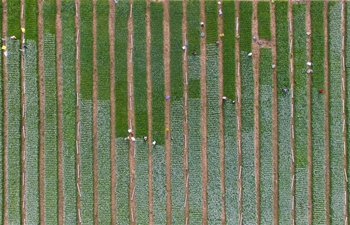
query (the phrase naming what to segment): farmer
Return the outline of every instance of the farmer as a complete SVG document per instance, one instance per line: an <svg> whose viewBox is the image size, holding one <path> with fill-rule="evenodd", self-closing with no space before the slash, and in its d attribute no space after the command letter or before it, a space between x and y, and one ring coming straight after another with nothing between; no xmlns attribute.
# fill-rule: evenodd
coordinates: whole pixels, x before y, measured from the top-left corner
<svg viewBox="0 0 350 225"><path fill-rule="evenodd" d="M219 9L219 15L222 15L222 11L223 10Z"/></svg>
<svg viewBox="0 0 350 225"><path fill-rule="evenodd" d="M196 51L194 49L192 52L192 55L195 55L193 56L197 55Z"/></svg>
<svg viewBox="0 0 350 225"><path fill-rule="evenodd" d="M143 139L146 143L147 141L147 136L143 136Z"/></svg>
<svg viewBox="0 0 350 225"><path fill-rule="evenodd" d="M200 22L200 26L203 27L204 27L204 22Z"/></svg>
<svg viewBox="0 0 350 225"><path fill-rule="evenodd" d="M16 36L12 36L11 35L10 40L16 40L17 39Z"/></svg>
<svg viewBox="0 0 350 225"><path fill-rule="evenodd" d="M232 100L232 103L235 104L235 100Z"/></svg>
<svg viewBox="0 0 350 225"><path fill-rule="evenodd" d="M153 141L152 144L154 147L156 145L156 141Z"/></svg>
<svg viewBox="0 0 350 225"><path fill-rule="evenodd" d="M288 88L284 88L282 89L284 93L288 93L289 91L289 89Z"/></svg>
<svg viewBox="0 0 350 225"><path fill-rule="evenodd" d="M219 41L216 41L216 46L219 46Z"/></svg>
<svg viewBox="0 0 350 225"><path fill-rule="evenodd" d="M323 90L321 89L319 89L319 93L323 93Z"/></svg>
<svg viewBox="0 0 350 225"><path fill-rule="evenodd" d="M223 95L222 100L226 101L224 100L227 100L227 98L228 97L224 96Z"/></svg>
<svg viewBox="0 0 350 225"><path fill-rule="evenodd" d="M130 136L126 136L128 137L124 138L125 141L130 141Z"/></svg>

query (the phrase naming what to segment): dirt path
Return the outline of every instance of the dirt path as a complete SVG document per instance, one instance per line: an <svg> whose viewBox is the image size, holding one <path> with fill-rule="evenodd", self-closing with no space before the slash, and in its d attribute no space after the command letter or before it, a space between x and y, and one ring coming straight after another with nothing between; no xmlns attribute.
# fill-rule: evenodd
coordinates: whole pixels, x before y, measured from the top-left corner
<svg viewBox="0 0 350 225"><path fill-rule="evenodd" d="M312 224L312 214L313 209L312 198L312 180L313 174L312 165L313 167L312 158L312 129L311 122L312 118L311 113L311 93L312 75L310 74L311 75L306 74L307 78L307 149L308 171L308 224ZM310 32L310 34L312 29L311 26L311 2L307 0L306 5L306 32ZM311 36L312 35L307 35L306 42L307 57L307 61L310 62L312 61L312 54L311 56L312 41ZM312 66L307 66L307 70L312 68L310 67Z"/></svg>
<svg viewBox="0 0 350 225"><path fill-rule="evenodd" d="M256 224L260 224L260 198L261 200L260 193L260 130L259 107L259 91L260 89L259 84L260 62L260 49L258 43L252 40L252 51L253 55L252 57L253 63L254 85L254 140L255 162L255 173L256 195ZM252 29L252 35L258 37L258 0L253 0L253 8Z"/></svg>
<svg viewBox="0 0 350 225"><path fill-rule="evenodd" d="M278 91L277 76L277 71L272 69L272 85L273 85L272 89L273 93L272 106L272 134L273 168L273 216L274 225L277 225L279 220L278 215L278 210L279 206L278 201L278 191L279 185L278 180L278 102L277 95ZM272 65L277 65L277 60L276 27L275 4L270 3L270 19L271 39L272 61Z"/></svg>
<svg viewBox="0 0 350 225"><path fill-rule="evenodd" d="M202 137L201 140L201 148L202 170L202 224L207 225L208 221L207 189L208 179L207 156L207 135L208 137L207 128L207 92L206 87L207 89L206 72L206 37L200 39L200 50L201 54L200 56L201 72L200 79L201 91L200 89L201 97L201 129L200 127ZM205 0L200 0L200 21L206 23L205 14ZM202 32L206 33L204 28L202 28Z"/></svg>
<svg viewBox="0 0 350 225"><path fill-rule="evenodd" d="M80 19L80 0L75 0L76 10L75 20L75 24L76 54L75 68L76 72L76 96L77 94L76 101L76 138L76 164L76 175L75 180L76 178L78 192L76 201L77 207L78 216L77 225L81 225L81 200L80 189L81 185L80 168L80 160L81 162L80 155L80 83L81 79L80 70Z"/></svg>
<svg viewBox="0 0 350 225"><path fill-rule="evenodd" d="M146 61L147 83L147 101L148 123L148 150L149 148L148 157L148 176L149 198L148 197L149 204L149 225L153 225L153 180L152 157L152 82L151 75L152 77L151 70L151 58L150 54L151 50L151 28L150 24L151 20L150 13L150 4L151 0L146 0L146 13L145 17L146 21Z"/></svg>
<svg viewBox="0 0 350 225"><path fill-rule="evenodd" d="M57 82L57 124L58 128L57 132L58 160L58 224L64 224L64 196L63 179L64 175L63 166L63 97L62 64L62 30L61 7L61 0L56 0L56 60Z"/></svg>
<svg viewBox="0 0 350 225"><path fill-rule="evenodd" d="M129 106L128 110L129 128L135 131L134 108L134 97L133 92L134 94L133 73L133 17L132 10L133 4L133 0L129 0L130 9L130 13L128 19L128 31L127 54L127 71L128 95L128 106ZM135 159L134 154L135 156L136 146L134 142L130 142L129 149L129 170L131 175L130 179L129 194L130 197L129 202L129 208L130 224L136 224L136 218L135 220L136 212L136 203L135 192L136 180L136 176L135 172L136 170Z"/></svg>
<svg viewBox="0 0 350 225"><path fill-rule="evenodd" d="M116 140L116 117L115 119L116 114L115 93L115 10L115 4L113 0L109 0L109 41L110 63L110 122L111 126L110 131L110 158L111 190L110 188L111 194L111 224L117 224L116 217Z"/></svg>
<svg viewBox="0 0 350 225"><path fill-rule="evenodd" d="M290 80L292 97L291 100L291 107L292 105L291 112L292 112L291 119L291 133L292 131L291 138L291 152L292 158L291 169L292 189L291 187L292 203L291 201L292 207L291 213L292 221L293 225L296 223L294 222L295 216L295 173L294 146L294 93L294 66L293 68L294 61L293 50L294 52L293 37L293 17L292 8L293 0L289 0L288 5L289 30L289 42L291 46L290 47Z"/></svg>
<svg viewBox="0 0 350 225"><path fill-rule="evenodd" d="M39 77L38 81L39 85L39 186L40 206L39 211L40 209L40 223L45 225L45 150L44 146L45 134L45 116L44 112L45 108L45 101L44 78L44 62L43 43L44 45L43 38L44 29L43 18L43 0L39 0L38 3L38 73Z"/></svg>
<svg viewBox="0 0 350 225"><path fill-rule="evenodd" d="M326 210L325 214L326 218L326 224L329 225L330 223L330 146L330 138L329 131L330 127L329 114L329 103L330 105L329 98L329 63L328 54L329 50L328 35L328 0L324 2L323 18L324 22L324 44L325 42L324 49L324 78L325 100L325 204Z"/></svg>

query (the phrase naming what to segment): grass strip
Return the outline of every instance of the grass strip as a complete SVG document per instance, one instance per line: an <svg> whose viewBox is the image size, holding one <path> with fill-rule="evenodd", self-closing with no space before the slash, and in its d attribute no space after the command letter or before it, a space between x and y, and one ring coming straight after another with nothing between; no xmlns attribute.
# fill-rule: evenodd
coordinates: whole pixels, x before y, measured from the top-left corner
<svg viewBox="0 0 350 225"><path fill-rule="evenodd" d="M258 32L259 38L261 38L269 40L271 39L270 19L270 2L258 2L258 21L259 25L258 28Z"/></svg>
<svg viewBox="0 0 350 225"><path fill-rule="evenodd" d="M290 88L289 67L289 52L285 50L289 48L288 3L286 2L275 2L276 26L276 32L277 40L276 38L277 56L277 68L278 112L278 145L279 151L278 155L279 159L278 165L279 189L278 187L279 201L278 205L279 211L279 224L292 223L291 213L292 207L291 203L292 199L291 189L291 161L292 163L291 154L291 94L283 93L282 88Z"/></svg>
<svg viewBox="0 0 350 225"><path fill-rule="evenodd" d="M153 214L154 224L166 224L166 194L167 196L166 187L166 173L165 166L166 168L165 161L165 149L164 147L160 145L155 145L152 150L153 166Z"/></svg>
<svg viewBox="0 0 350 225"><path fill-rule="evenodd" d="M350 36L350 4L346 2L346 35L345 39L346 43L344 44L346 45L345 52L346 56L345 57L346 70L346 74L350 74L350 69L349 71L350 63L350 48L347 46L350 46L350 38L346 38ZM350 111L349 107L346 107L346 114L347 122L346 126L347 132L346 130L347 136L347 140L350 140L350 129L349 131L350 125ZM348 77L346 80L346 96L348 96L350 96L350 80ZM350 172L350 154L348 154L347 159L347 174L349 174ZM346 99L346 105L350 105L350 98L348 97ZM350 193L350 185L348 185L348 193ZM350 213L350 206L348 209L348 213Z"/></svg>
<svg viewBox="0 0 350 225"><path fill-rule="evenodd" d="M197 53L197 55L200 55L200 36L201 32L200 27L200 10L199 1L195 0L188 0L187 3L187 28L188 26L186 37L187 35L187 41L189 45L189 50L191 51L195 50Z"/></svg>
<svg viewBox="0 0 350 225"><path fill-rule="evenodd" d="M331 184L330 191L330 205L331 211L330 216L332 224L339 224L344 223L344 194L345 190L344 187L343 164L341 163L343 159L343 147L342 138L343 134L342 132L343 124L342 111L343 113L341 89L342 85L341 71L342 67L341 56L341 45L342 41L341 32L341 2L333 2L329 4L329 10L328 14L329 18L329 59L330 79L329 78L330 99L330 165Z"/></svg>
<svg viewBox="0 0 350 225"><path fill-rule="evenodd" d="M20 1L7 1L7 35L10 36L15 36L18 38L20 38L21 30L20 31L20 26L21 10Z"/></svg>
<svg viewBox="0 0 350 225"><path fill-rule="evenodd" d="M21 206L20 205L21 172L20 141L21 122L20 101L20 57L18 49L20 48L19 41L12 41L8 39L7 46L8 55L7 58L7 69L8 75L7 88L8 92L7 99L8 104L6 109L8 114L8 151L7 155L8 161L8 197L8 220L9 224L20 224L21 219L20 210Z"/></svg>
<svg viewBox="0 0 350 225"><path fill-rule="evenodd" d="M240 43L240 50L248 53L251 52L252 32L252 2L240 2L239 7L240 7L239 12L240 16L239 19L239 23ZM246 57L246 56L247 55L243 56Z"/></svg>
<svg viewBox="0 0 350 225"><path fill-rule="evenodd" d="M207 44L211 44L215 43L218 39L218 24L217 20L218 16L218 6L217 1L205 1L205 12L206 22L205 26L206 38L206 42Z"/></svg>
<svg viewBox="0 0 350 225"><path fill-rule="evenodd" d="M152 135L159 145L164 145L164 97L164 76L163 53L163 3L152 2L150 10L151 16L151 61L152 83L152 121Z"/></svg>
<svg viewBox="0 0 350 225"><path fill-rule="evenodd" d="M235 32L236 26L235 9L235 5L233 1L222 1L223 19L223 27L225 35L223 39L223 79L223 94L229 98L235 99L236 94L235 86L236 88L235 79L235 38L236 34Z"/></svg>
<svg viewBox="0 0 350 225"><path fill-rule="evenodd" d="M25 9L24 7L25 13L24 15L25 19L25 25L26 33L25 38L37 41L38 35L38 20L37 22L38 15L37 17L38 11L38 7L37 0L26 0L25 3Z"/></svg>
<svg viewBox="0 0 350 225"><path fill-rule="evenodd" d="M38 130L39 124L39 114L38 116L39 109L37 65L37 46L36 41L29 40L27 43L28 48L24 54L25 78L26 93L25 97L26 105L26 194L25 192L26 200L26 220L28 224L39 224L39 188L38 184L39 180L38 178L39 162L39 134Z"/></svg>
<svg viewBox="0 0 350 225"><path fill-rule="evenodd" d="M188 101L188 126L189 130L188 145L188 149L189 179L189 223L200 223L202 220L202 180L201 176L202 172L201 159L201 137L200 124L201 100L199 99L190 98Z"/></svg>

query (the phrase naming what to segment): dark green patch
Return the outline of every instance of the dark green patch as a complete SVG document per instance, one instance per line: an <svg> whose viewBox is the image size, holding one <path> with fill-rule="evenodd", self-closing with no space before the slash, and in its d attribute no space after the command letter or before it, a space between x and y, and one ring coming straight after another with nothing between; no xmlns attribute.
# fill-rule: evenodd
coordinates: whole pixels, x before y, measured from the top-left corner
<svg viewBox="0 0 350 225"><path fill-rule="evenodd" d="M187 5L187 27L188 25L187 33L187 38L189 46L189 50L192 52L194 49L197 53L197 55L200 55L200 32L201 34L200 25L200 10L199 1L195 0L188 0Z"/></svg>
<svg viewBox="0 0 350 225"><path fill-rule="evenodd" d="M212 1L207 0L209 1L205 1L205 10L206 22L205 26L206 36L206 43L209 44L215 43L218 39L218 24L217 20L218 16L218 6L217 1Z"/></svg>
<svg viewBox="0 0 350 225"><path fill-rule="evenodd" d="M56 32L56 28L55 24L56 18L56 7L55 0L46 0L44 1L43 10L44 27L44 31L46 31L52 34L55 34ZM83 13L82 15L84 15Z"/></svg>
<svg viewBox="0 0 350 225"><path fill-rule="evenodd" d="M38 36L38 23L37 19L38 15L37 0L26 0L25 3L25 23L26 35L26 39L28 39L37 40ZM63 19L62 23L64 21Z"/></svg>
<svg viewBox="0 0 350 225"><path fill-rule="evenodd" d="M240 40L240 50L248 53L251 52L252 32L252 2L240 2L239 6L240 6L239 18L240 22L239 26Z"/></svg>
<svg viewBox="0 0 350 225"><path fill-rule="evenodd" d="M271 39L270 19L270 3L268 2L258 2L258 32L259 38L268 39L268 40Z"/></svg>
<svg viewBox="0 0 350 225"><path fill-rule="evenodd" d="M18 38L20 38L21 31L20 28L21 8L19 0L12 0L8 1L7 2L7 36L15 36Z"/></svg>

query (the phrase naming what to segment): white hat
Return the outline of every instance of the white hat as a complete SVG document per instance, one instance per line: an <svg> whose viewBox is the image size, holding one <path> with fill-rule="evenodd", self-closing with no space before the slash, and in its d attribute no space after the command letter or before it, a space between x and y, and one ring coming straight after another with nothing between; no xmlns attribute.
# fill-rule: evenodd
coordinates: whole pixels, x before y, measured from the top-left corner
<svg viewBox="0 0 350 225"><path fill-rule="evenodd" d="M131 141L135 142L135 138L133 137L131 137Z"/></svg>
<svg viewBox="0 0 350 225"><path fill-rule="evenodd" d="M132 129L130 129L132 128L128 129L128 133L132 133Z"/></svg>
<svg viewBox="0 0 350 225"><path fill-rule="evenodd" d="M152 144L155 145L156 145L156 141L153 141Z"/></svg>

